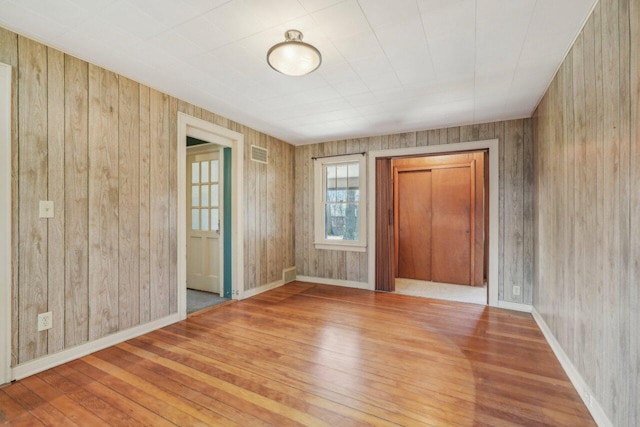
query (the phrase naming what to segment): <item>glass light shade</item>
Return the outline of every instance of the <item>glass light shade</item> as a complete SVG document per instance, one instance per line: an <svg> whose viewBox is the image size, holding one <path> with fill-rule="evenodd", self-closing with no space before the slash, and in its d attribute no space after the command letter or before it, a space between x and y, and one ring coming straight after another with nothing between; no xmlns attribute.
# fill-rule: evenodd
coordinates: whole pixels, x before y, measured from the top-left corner
<svg viewBox="0 0 640 427"><path fill-rule="evenodd" d="M288 30L285 34L285 41L275 45L267 52L267 61L274 70L289 76L303 76L317 69L320 65L322 60L320 52L312 45L302 42L302 32L295 30Z"/></svg>

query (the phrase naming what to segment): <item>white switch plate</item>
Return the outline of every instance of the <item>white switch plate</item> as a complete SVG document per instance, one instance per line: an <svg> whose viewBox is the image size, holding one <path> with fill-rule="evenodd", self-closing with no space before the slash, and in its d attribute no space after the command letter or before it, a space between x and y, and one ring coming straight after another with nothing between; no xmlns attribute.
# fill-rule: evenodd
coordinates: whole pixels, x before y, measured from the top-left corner
<svg viewBox="0 0 640 427"><path fill-rule="evenodd" d="M519 296L520 294L520 286L513 286L513 295L515 296Z"/></svg>
<svg viewBox="0 0 640 427"><path fill-rule="evenodd" d="M40 201L39 206L39 217L42 218L53 218L54 216L54 202L52 201Z"/></svg>
<svg viewBox="0 0 640 427"><path fill-rule="evenodd" d="M42 313L38 314L38 331L42 331L46 330L51 329L52 325L52 312L45 312L47 313Z"/></svg>

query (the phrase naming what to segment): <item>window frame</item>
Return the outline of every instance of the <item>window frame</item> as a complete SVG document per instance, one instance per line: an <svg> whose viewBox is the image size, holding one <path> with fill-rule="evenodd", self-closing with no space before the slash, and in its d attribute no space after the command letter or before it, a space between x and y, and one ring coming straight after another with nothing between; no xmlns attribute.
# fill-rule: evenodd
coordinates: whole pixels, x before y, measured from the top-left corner
<svg viewBox="0 0 640 427"><path fill-rule="evenodd" d="M367 230L366 226L367 216L367 203L366 154L353 154L351 155L337 156L314 159L314 245L316 249L349 251L360 252L365 252L367 248ZM325 239L326 231L326 175L327 167L335 165L358 162L359 172L358 183L359 181L359 199L357 203L358 213L358 241L349 241L329 239Z"/></svg>

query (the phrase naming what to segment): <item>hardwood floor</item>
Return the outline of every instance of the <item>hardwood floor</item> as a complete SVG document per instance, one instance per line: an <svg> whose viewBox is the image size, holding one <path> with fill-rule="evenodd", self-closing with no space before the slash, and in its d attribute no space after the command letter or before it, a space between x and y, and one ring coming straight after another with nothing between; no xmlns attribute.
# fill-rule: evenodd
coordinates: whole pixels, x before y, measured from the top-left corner
<svg viewBox="0 0 640 427"><path fill-rule="evenodd" d="M475 305L296 282L252 298L215 309L176 324L14 383L0 390L0 421L13 425L121 425L350 426L355 425L496 426L530 425L543 426L587 426L595 424L530 315Z"/></svg>

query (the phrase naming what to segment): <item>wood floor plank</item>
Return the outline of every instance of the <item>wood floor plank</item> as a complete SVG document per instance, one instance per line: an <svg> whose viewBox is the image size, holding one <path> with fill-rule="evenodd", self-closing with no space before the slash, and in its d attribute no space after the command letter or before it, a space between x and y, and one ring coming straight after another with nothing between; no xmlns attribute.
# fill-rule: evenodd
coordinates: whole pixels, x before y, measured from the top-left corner
<svg viewBox="0 0 640 427"><path fill-rule="evenodd" d="M295 282L246 300L217 308L36 375L0 390L0 421L14 425L108 425L361 426L421 425L426 426L591 426L595 424L530 315L495 308L299 282Z"/></svg>

